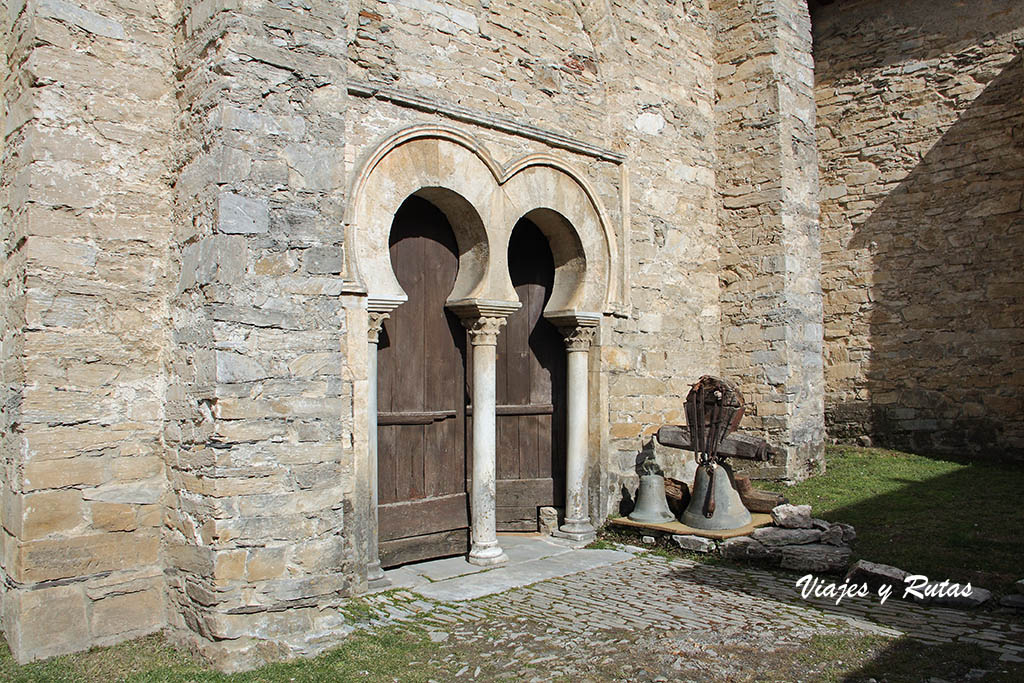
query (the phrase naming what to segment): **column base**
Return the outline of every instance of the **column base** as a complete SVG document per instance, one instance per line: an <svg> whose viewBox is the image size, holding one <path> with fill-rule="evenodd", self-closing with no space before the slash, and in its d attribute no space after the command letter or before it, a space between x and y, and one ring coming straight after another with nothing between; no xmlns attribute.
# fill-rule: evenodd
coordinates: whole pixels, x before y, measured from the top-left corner
<svg viewBox="0 0 1024 683"><path fill-rule="evenodd" d="M564 538L579 542L590 542L596 539L596 531L590 523L588 518L583 520L568 520L553 534L557 537Z"/></svg>
<svg viewBox="0 0 1024 683"><path fill-rule="evenodd" d="M386 587L392 584L386 577L378 561L367 566L367 582L369 590L374 590Z"/></svg>
<svg viewBox="0 0 1024 683"><path fill-rule="evenodd" d="M468 563L478 566L495 566L504 564L508 561L508 557L496 542L484 546L474 544L467 558Z"/></svg>

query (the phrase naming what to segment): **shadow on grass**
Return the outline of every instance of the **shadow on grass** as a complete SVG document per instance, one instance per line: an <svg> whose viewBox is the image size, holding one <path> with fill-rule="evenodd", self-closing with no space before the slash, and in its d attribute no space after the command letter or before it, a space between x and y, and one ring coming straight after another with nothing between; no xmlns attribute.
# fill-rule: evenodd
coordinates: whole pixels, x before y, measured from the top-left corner
<svg viewBox="0 0 1024 683"><path fill-rule="evenodd" d="M1024 507L1020 504L1024 487L1024 465L941 460L891 451L837 447L828 449L827 474L791 487L767 486L784 492L793 504L811 504L814 516L854 524L859 538L854 547L855 557L899 567L910 572L1002 591L1024 575Z"/></svg>
<svg viewBox="0 0 1024 683"><path fill-rule="evenodd" d="M858 534L854 557L897 566L912 573L988 588L998 593L1024 575L1024 508L1021 504L1024 470L1021 465L950 461L885 450L840 447L828 449L828 473L794 486L764 486L785 492L793 504L811 504L814 516L854 524ZM925 606L890 598L883 606L877 595L847 599L838 605L831 599L804 598L794 583L803 573L766 568L769 572L752 572L734 564L712 568L705 565L674 568L670 583L679 580L679 591L694 583L731 593L743 593L796 607L814 607L834 617L869 621L928 641L901 638L885 645L855 672L843 674L841 680L924 680L930 675L958 680L976 668L991 672L984 680L1024 680L1024 664L998 661L1007 644L1024 646L1024 617L1005 609L958 610ZM825 582L842 582L842 576L817 575Z"/></svg>
<svg viewBox="0 0 1024 683"><path fill-rule="evenodd" d="M832 521L844 521L854 525L858 533L857 553L859 557L897 566L913 573L1002 590L1024 575L1024 534L1024 510L1020 498L1024 481L1024 467L970 465L922 482L893 478L900 488L857 503L836 508L825 514Z"/></svg>
<svg viewBox="0 0 1024 683"><path fill-rule="evenodd" d="M1019 682L1024 671L1021 666L1000 662L990 653L975 645L928 645L906 638L901 638L874 652L871 660L855 665L855 669L845 671L839 680L853 682L874 680L889 683L914 683L931 680L954 681L973 680L988 683Z"/></svg>
<svg viewBox="0 0 1024 683"><path fill-rule="evenodd" d="M328 681L349 681L427 683L431 680L449 680L453 673L431 659L440 647L429 640L423 630L413 625L385 627L374 631L356 631L336 647L314 658L300 658L268 664L255 670L229 675L213 670L189 653L176 647L160 633L116 645L20 665L14 661L6 644L0 641L0 680L16 683L92 682L157 683L322 683Z"/></svg>

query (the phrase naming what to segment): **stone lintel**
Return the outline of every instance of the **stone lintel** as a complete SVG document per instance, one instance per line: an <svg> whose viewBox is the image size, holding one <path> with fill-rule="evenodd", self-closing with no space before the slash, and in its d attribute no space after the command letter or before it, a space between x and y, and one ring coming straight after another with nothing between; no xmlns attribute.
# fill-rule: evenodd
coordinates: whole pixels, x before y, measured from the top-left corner
<svg viewBox="0 0 1024 683"><path fill-rule="evenodd" d="M562 328L589 327L595 327L599 325L602 315L601 313L570 310L561 310L543 313L544 317L557 327Z"/></svg>
<svg viewBox="0 0 1024 683"><path fill-rule="evenodd" d="M453 311L463 320L471 320L475 318L495 317L506 318L523 305L518 301L510 301L475 299L462 299L460 300L447 302L447 307Z"/></svg>
<svg viewBox="0 0 1024 683"><path fill-rule="evenodd" d="M371 295L367 297L367 309L372 313L380 313L387 314L391 312L407 301L407 296L398 297L378 296Z"/></svg>

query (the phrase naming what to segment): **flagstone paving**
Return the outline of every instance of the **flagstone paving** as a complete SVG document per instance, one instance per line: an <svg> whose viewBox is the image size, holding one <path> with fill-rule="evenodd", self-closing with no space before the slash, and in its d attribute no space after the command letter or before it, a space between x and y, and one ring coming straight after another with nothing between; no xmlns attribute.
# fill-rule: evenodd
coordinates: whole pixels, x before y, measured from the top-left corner
<svg viewBox="0 0 1024 683"><path fill-rule="evenodd" d="M622 678L631 680L726 679L742 672L744 652L770 653L784 650L821 633L868 634L897 637L903 635L928 643L974 643L999 654L1004 662L1024 662L1024 623L1002 612L966 611L918 605L891 598L882 606L877 597L848 598L837 606L832 600L803 599L795 585L798 575L660 557L654 554L563 549L555 554L566 567L570 557L593 553L586 569L508 589L510 567L494 582L495 592L481 596L484 573L460 578L455 562L436 580L412 581L412 585L367 597L373 615L367 627L391 623L415 623L426 628L431 639L444 645L441 656L446 665L466 664L455 671L456 678L547 680L553 679ZM452 587L469 578L471 589L461 595Z"/></svg>

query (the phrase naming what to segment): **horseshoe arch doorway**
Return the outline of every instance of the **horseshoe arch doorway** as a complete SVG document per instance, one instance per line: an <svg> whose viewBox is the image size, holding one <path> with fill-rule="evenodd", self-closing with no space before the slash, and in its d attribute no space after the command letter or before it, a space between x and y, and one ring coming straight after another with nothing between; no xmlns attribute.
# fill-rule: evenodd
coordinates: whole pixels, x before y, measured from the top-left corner
<svg viewBox="0 0 1024 683"><path fill-rule="evenodd" d="M538 509L543 506L564 506L565 493L566 353L561 333L542 313L553 291L555 265L548 239L534 222L524 217L516 225L509 240L508 259L510 276L522 306L510 316L498 339L496 383L496 456L497 476L496 518L499 531L536 531L538 527Z"/></svg>
<svg viewBox="0 0 1024 683"><path fill-rule="evenodd" d="M466 333L456 315L444 307L458 272L458 249L455 236L445 214L426 199L411 195L395 214L389 240L392 267L409 299L393 311L383 328L378 348L378 535L381 566L388 567L420 560L467 553L469 546L469 518L467 488L466 402L465 383Z"/></svg>

